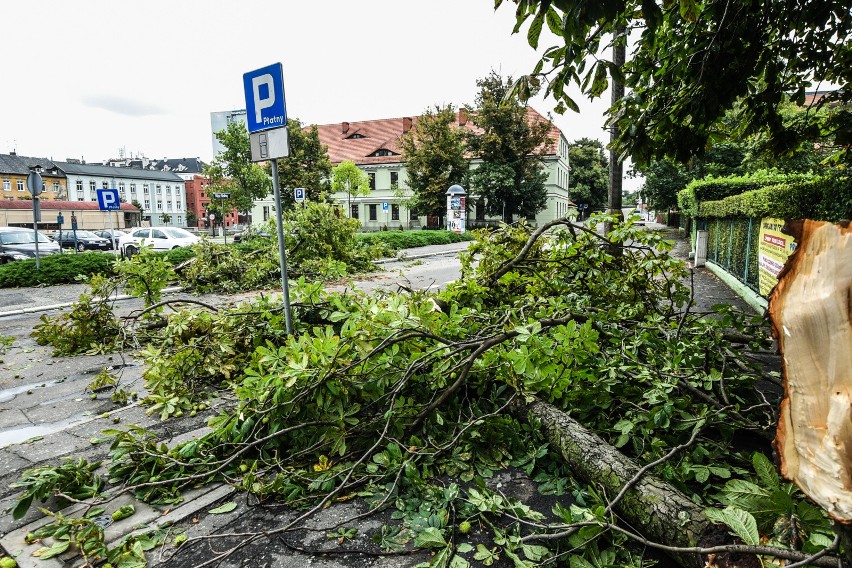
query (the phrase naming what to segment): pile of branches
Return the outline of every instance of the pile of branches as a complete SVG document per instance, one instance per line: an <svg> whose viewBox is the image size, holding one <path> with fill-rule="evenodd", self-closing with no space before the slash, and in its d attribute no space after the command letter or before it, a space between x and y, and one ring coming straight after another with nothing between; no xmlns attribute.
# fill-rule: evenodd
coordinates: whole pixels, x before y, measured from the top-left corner
<svg viewBox="0 0 852 568"><path fill-rule="evenodd" d="M205 386L233 403L210 421L210 434L169 450L142 428L114 433L109 476L146 501L174 501L185 488L224 479L263 500L282 502L304 511L293 522L243 538L235 547L208 558L209 565L258 539L291 533L327 504L358 494L373 511L396 508L401 527L375 540L389 552L412 546L433 548L432 566L460 566L506 558L523 567L556 562L643 565L646 561L627 541L669 549L686 564L698 554L719 551L696 540L712 519L729 525L746 551L799 559L832 551L831 527L826 518L768 472L764 455L776 421L775 407L755 384L760 381L778 382L750 359L747 352L767 346L762 322L726 309L713 317L694 312L686 267L668 254L671 244L655 233L618 223L608 235L560 220L533 231L523 225L481 234L462 259L463 276L437 295L418 292L373 295L325 293L318 283L294 287L295 334L286 336L279 306L266 299L216 312L187 310L169 316L160 347L148 350L146 379L164 418L194 404ZM649 475L670 495L679 495L671 512L680 535L669 542L653 542L622 522L625 493ZM583 478L562 459L569 450L554 423L569 421L626 466L612 490L602 475ZM510 465L523 471L561 501L550 514L511 500L483 482ZM646 510L649 519L663 508Z"/></svg>

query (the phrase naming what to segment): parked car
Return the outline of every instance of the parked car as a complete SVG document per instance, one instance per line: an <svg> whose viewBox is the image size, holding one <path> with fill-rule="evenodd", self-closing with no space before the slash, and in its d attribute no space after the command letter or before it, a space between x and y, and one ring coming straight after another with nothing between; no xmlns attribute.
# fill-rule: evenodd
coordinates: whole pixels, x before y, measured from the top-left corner
<svg viewBox="0 0 852 568"><path fill-rule="evenodd" d="M0 264L16 260L35 258L36 232L32 229L12 227L0 227ZM38 238L39 256L53 255L61 252L58 244L39 231Z"/></svg>
<svg viewBox="0 0 852 568"><path fill-rule="evenodd" d="M236 243L244 242L256 238L271 238L272 234L265 229L250 226L243 231L233 234L233 242Z"/></svg>
<svg viewBox="0 0 852 568"><path fill-rule="evenodd" d="M119 239L119 248L123 254L130 256L138 253L142 246L150 246L155 250L169 250L195 244L201 241L199 237L179 227L160 226L135 229Z"/></svg>
<svg viewBox="0 0 852 568"><path fill-rule="evenodd" d="M58 244L64 248L75 248L81 252L85 250L111 250L112 246L110 240L97 235L94 232L85 230L68 230L66 231L58 232L54 235L54 239Z"/></svg>
<svg viewBox="0 0 852 568"><path fill-rule="evenodd" d="M107 239L112 241L113 245L112 246L113 250L118 250L118 242L121 236L125 236L127 232L115 229L112 230L108 229L93 232L99 236Z"/></svg>

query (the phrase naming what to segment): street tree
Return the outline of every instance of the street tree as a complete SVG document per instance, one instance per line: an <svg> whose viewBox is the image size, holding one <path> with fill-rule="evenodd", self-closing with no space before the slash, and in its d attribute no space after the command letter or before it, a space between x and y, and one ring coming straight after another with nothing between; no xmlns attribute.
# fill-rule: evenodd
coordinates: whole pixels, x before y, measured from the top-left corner
<svg viewBox="0 0 852 568"><path fill-rule="evenodd" d="M413 194L409 203L411 210L420 215L435 216L441 219L440 226L446 211L446 191L453 184L463 184L469 168L469 161L467 157L464 131L455 126L456 112L451 105L443 107L437 105L420 116L411 129L402 138L403 159L407 172L407 183Z"/></svg>
<svg viewBox="0 0 852 568"><path fill-rule="evenodd" d="M320 141L317 129L315 125L305 129L297 118L288 117L287 127L289 139L290 155L285 159L278 160L279 181L282 192L282 200L291 205L294 201L293 189L299 187L304 188L310 200L323 201L327 199L330 187L328 181L331 177L331 164L328 158L327 148Z"/></svg>
<svg viewBox="0 0 852 568"><path fill-rule="evenodd" d="M357 166L354 162L345 159L332 169L331 182L331 188L333 192L346 192L348 199L348 211L347 216L351 216L351 200L353 196L356 197L369 195L370 191L370 185L368 176L361 170Z"/></svg>
<svg viewBox="0 0 852 568"><path fill-rule="evenodd" d="M580 138L569 146L568 153L571 170L569 182L569 195L576 204L585 203L592 209L600 208L607 204L608 178L608 160L602 141L588 138Z"/></svg>
<svg viewBox="0 0 852 568"><path fill-rule="evenodd" d="M527 107L510 95L512 83L511 76L505 80L493 70L488 76L477 81L479 92L476 98L476 107L467 109L480 132L467 132L467 142L472 155L481 160L481 164L470 174L471 191L485 198L485 212L490 215L498 215L507 223L512 223L514 215L533 216L546 207L545 173L542 158L547 148L550 123L527 112Z"/></svg>
<svg viewBox="0 0 852 568"><path fill-rule="evenodd" d="M231 122L227 128L214 134L224 148L205 169L205 174L211 178L209 193L230 193L230 198L224 200L225 211L235 210L246 214L251 210L254 200L263 198L269 194L271 189L271 180L261 167L251 161L251 154L249 136L245 125L239 122ZM218 202L213 208L223 205Z"/></svg>
<svg viewBox="0 0 852 568"><path fill-rule="evenodd" d="M621 127L614 148L643 167L654 158L668 157L683 163L703 152L727 111L736 110L737 134L764 132L772 148L778 153L797 148L803 140L812 141L832 136L846 156L852 136L852 90L848 89L852 68L852 18L847 0L808 1L770 0L759 4L688 0L661 3L644 0L615 0L594 5L573 0L518 0L515 33L528 21L528 44L537 49L545 27L555 36L554 46L547 48L533 72L515 85L521 97L533 95L544 83L545 93L556 97L559 111L580 109L567 91L574 83L585 96L600 97L610 85L609 75L624 80L630 94L609 108L609 124ZM829 113L810 112L798 129L785 123L779 105L785 93L791 93L794 103L805 104L805 91L816 87L828 91L813 106L836 109ZM631 33L632 57L621 67L605 55L621 27L641 33Z"/></svg>

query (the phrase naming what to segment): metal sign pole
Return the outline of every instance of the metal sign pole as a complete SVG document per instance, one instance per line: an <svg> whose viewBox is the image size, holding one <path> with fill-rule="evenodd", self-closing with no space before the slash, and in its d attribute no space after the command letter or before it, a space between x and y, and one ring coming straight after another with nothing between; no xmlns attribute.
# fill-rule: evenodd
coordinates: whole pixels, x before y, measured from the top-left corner
<svg viewBox="0 0 852 568"><path fill-rule="evenodd" d="M286 262L286 246L284 241L284 237L282 217L282 208L279 181L277 159L272 159L272 173L277 226L277 233L279 249L279 254L283 295L285 310L285 315L286 331L288 335L292 335L292 322Z"/></svg>
<svg viewBox="0 0 852 568"><path fill-rule="evenodd" d="M35 241L35 250L36 268L40 270L40 258L38 242L39 233L38 232L39 210L39 198L34 196L32 201L33 209L33 216L34 222L33 222Z"/></svg>
<svg viewBox="0 0 852 568"><path fill-rule="evenodd" d="M227 244L227 236L225 224L226 215L225 212L225 201L224 197L220 200L220 204L222 212L222 226L223 232L224 244Z"/></svg>

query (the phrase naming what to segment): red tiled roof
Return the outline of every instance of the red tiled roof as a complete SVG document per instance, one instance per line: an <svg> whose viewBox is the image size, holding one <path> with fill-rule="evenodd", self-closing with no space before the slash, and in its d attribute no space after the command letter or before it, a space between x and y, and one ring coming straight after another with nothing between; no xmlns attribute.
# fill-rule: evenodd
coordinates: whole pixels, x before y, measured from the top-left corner
<svg viewBox="0 0 852 568"><path fill-rule="evenodd" d="M72 210L86 211L99 210L99 206L97 202L64 201L56 200L42 200L40 206L42 210L61 210L65 211ZM17 210L32 209L32 204L31 200L0 200L0 209ZM139 212L137 208L131 204L125 203L121 203L120 207L122 211Z"/></svg>
<svg viewBox="0 0 852 568"><path fill-rule="evenodd" d="M361 165L392 163L400 163L402 151L400 139L404 133L404 126L410 121L412 125L420 118L416 117L393 118L329 124L317 126L320 142L328 147L328 154L330 162L335 165L346 159ZM556 126L551 124L548 147L545 152L551 155L555 154L561 132ZM527 116L529 122L548 122L546 118L531 107L527 107ZM459 124L459 112L457 112L455 126L475 132L479 130L468 118L464 126ZM377 150L388 150L397 155L385 156L372 156ZM364 138L351 138L357 134Z"/></svg>

